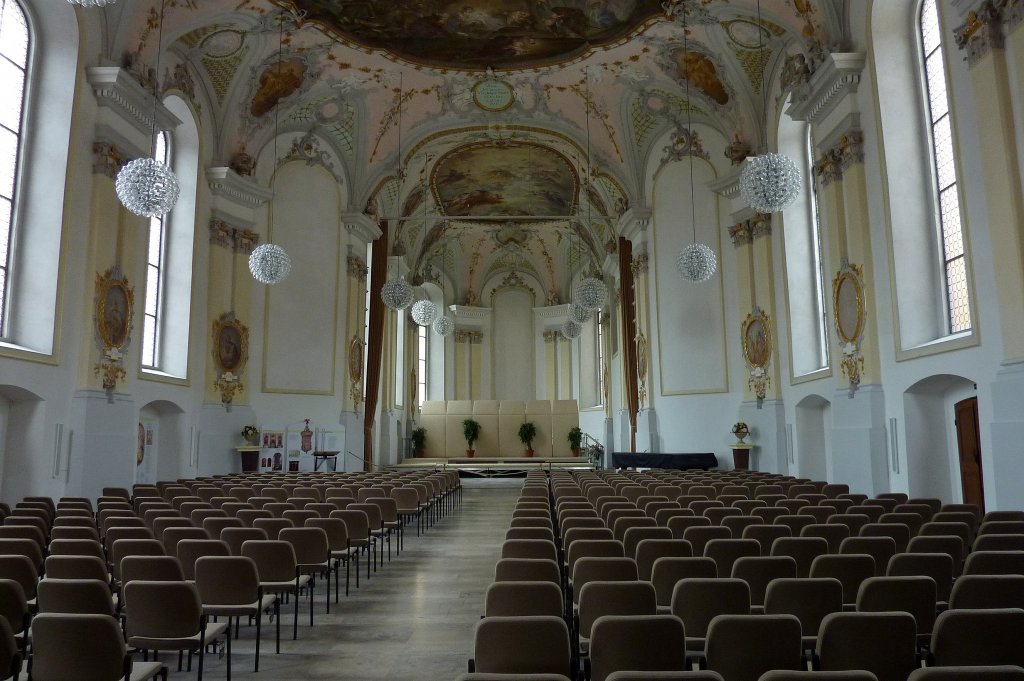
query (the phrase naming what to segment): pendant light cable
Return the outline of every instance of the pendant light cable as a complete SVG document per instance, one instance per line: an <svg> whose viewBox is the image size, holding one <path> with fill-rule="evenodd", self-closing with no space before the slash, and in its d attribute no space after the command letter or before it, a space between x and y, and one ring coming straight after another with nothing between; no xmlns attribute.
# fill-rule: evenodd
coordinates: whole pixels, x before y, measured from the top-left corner
<svg viewBox="0 0 1024 681"><path fill-rule="evenodd" d="M685 82L685 93L687 105L687 126L688 144L690 148L689 159L689 173L691 218L691 222L693 238L693 243L697 242L696 229L695 202L694 175L694 134L692 122L692 103L690 97L690 75L688 72ZM686 17L686 13L684 8L683 17L683 42L684 60L689 57Z"/></svg>

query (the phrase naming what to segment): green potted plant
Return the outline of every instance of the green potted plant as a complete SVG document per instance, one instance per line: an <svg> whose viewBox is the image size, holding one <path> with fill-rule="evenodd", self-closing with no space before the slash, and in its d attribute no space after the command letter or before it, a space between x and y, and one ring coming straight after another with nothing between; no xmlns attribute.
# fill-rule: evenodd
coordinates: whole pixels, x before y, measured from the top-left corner
<svg viewBox="0 0 1024 681"><path fill-rule="evenodd" d="M411 433L411 438L413 449L414 458L421 458L424 456L424 452L426 439L426 429L422 427L414 429Z"/></svg>
<svg viewBox="0 0 1024 681"><path fill-rule="evenodd" d="M466 457L472 458L475 452L473 448L473 444L479 437L481 426L475 419L470 418L463 421L463 433L467 443Z"/></svg>
<svg viewBox="0 0 1024 681"><path fill-rule="evenodd" d="M525 454L526 457L534 457L534 451L532 448L532 442L538 433L534 423L527 421L520 425L518 433L519 438L526 447Z"/></svg>
<svg viewBox="0 0 1024 681"><path fill-rule="evenodd" d="M572 457L579 457L582 442L583 432L578 426L573 426L568 433L568 441L570 445L571 453Z"/></svg>

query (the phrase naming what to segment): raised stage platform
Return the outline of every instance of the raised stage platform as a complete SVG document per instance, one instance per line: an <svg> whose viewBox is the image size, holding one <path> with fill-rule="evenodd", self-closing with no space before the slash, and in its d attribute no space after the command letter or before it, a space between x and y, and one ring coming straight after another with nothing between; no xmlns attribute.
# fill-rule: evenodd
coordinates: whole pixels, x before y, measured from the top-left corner
<svg viewBox="0 0 1024 681"><path fill-rule="evenodd" d="M461 477L524 477L528 471L543 470L593 470L594 467L588 459L579 457L545 457L529 458L521 457L430 458L415 458L407 459L395 466L387 467L391 470L428 469L433 470L456 470Z"/></svg>

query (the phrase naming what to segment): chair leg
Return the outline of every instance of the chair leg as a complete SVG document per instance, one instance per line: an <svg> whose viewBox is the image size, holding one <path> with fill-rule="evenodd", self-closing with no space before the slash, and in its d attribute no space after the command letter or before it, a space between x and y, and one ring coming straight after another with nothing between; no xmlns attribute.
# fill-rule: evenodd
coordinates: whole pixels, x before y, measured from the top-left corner
<svg viewBox="0 0 1024 681"><path fill-rule="evenodd" d="M274 608L276 624L276 653L280 655L281 626L280 621L281 620L280 613L280 601L281 595L279 592L276 596L274 604Z"/></svg>
<svg viewBox="0 0 1024 681"><path fill-rule="evenodd" d="M331 566L329 560L326 571L326 587L325 591L326 613L328 614L330 613L331 595L331 590L330 586L331 582Z"/></svg>
<svg viewBox="0 0 1024 681"><path fill-rule="evenodd" d="M293 640L297 640L297 625L299 613L299 606L300 596L298 582L298 577L296 577L295 588L295 598L293 626Z"/></svg>
<svg viewBox="0 0 1024 681"><path fill-rule="evenodd" d="M314 609L314 590L315 582L311 574L310 582L308 582L309 600L310 627L314 626L313 625Z"/></svg>
<svg viewBox="0 0 1024 681"><path fill-rule="evenodd" d="M204 622L200 632L199 643L200 641L199 650L199 657L198 666L197 681L202 681L203 676L205 653L206 646L205 639L206 627ZM190 656L191 658L191 651L189 651Z"/></svg>
<svg viewBox="0 0 1024 681"><path fill-rule="evenodd" d="M225 633L226 643L226 681L230 681L231 677L231 642L230 619L229 617L229 626Z"/></svg>
<svg viewBox="0 0 1024 681"><path fill-rule="evenodd" d="M259 659L260 651L261 633L262 613L258 606L256 616L256 632L255 653L254 672L258 672L259 668Z"/></svg>

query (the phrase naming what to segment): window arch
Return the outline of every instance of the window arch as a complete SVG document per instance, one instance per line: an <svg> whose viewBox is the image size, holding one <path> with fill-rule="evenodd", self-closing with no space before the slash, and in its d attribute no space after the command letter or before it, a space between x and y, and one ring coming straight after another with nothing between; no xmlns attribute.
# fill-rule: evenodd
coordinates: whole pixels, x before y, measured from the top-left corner
<svg viewBox="0 0 1024 681"><path fill-rule="evenodd" d="M10 272L14 226L17 204L18 164L22 143L22 131L31 37L26 15L16 0L0 0L0 89L6 94L0 102L0 338L6 337L8 332L7 315L11 279Z"/></svg>
<svg viewBox="0 0 1024 681"><path fill-rule="evenodd" d="M966 263L960 211L960 200L952 133L951 115L942 45L942 32L935 0L922 0L918 24L923 57L925 84L925 106L928 124L933 174L933 195L936 201L937 223L940 233L947 314L948 332L955 333L971 331L971 318Z"/></svg>

